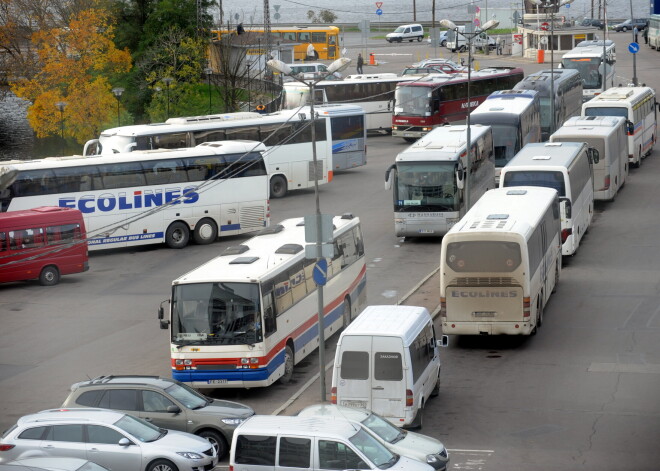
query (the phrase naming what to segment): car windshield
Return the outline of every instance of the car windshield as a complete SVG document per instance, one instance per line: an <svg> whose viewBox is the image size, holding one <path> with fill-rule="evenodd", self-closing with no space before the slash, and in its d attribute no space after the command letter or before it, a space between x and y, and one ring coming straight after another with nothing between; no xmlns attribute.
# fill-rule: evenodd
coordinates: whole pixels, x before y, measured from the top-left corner
<svg viewBox="0 0 660 471"><path fill-rule="evenodd" d="M75 471L108 471L108 468L103 467L95 463L91 462L87 462Z"/></svg>
<svg viewBox="0 0 660 471"><path fill-rule="evenodd" d="M357 434L350 438L350 442L368 458L376 466L381 469L385 469L389 468L395 464L397 460L397 456L390 452L390 451L363 429L360 429Z"/></svg>
<svg viewBox="0 0 660 471"><path fill-rule="evenodd" d="M366 427L388 443L392 444L404 439L407 433L400 429L385 419L374 413L372 413L361 423Z"/></svg>
<svg viewBox="0 0 660 471"><path fill-rule="evenodd" d="M185 384L174 383L164 390L169 394L180 402L186 407L190 409L198 409L204 407L208 404L207 398Z"/></svg>
<svg viewBox="0 0 660 471"><path fill-rule="evenodd" d="M395 33L403 33L405 29L405 27L401 26L397 28L396 28L394 32Z"/></svg>
<svg viewBox="0 0 660 471"><path fill-rule="evenodd" d="M116 426L141 442L152 442L157 440L167 433L166 429L161 429L141 419L128 415L123 415L114 425Z"/></svg>

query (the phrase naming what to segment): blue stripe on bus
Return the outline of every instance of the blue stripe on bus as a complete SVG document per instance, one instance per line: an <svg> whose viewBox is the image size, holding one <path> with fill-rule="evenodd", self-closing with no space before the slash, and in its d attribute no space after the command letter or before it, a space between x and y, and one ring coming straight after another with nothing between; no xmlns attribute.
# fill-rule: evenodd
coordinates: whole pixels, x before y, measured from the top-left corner
<svg viewBox="0 0 660 471"><path fill-rule="evenodd" d="M113 237L96 238L92 238L88 240L88 245L102 245L119 243L123 243L141 240L163 239L165 233L161 232L153 232L151 233L144 233L125 235Z"/></svg>
<svg viewBox="0 0 660 471"><path fill-rule="evenodd" d="M239 230L240 228L240 224L229 224L225 225L221 225L220 227L220 231L230 231Z"/></svg>

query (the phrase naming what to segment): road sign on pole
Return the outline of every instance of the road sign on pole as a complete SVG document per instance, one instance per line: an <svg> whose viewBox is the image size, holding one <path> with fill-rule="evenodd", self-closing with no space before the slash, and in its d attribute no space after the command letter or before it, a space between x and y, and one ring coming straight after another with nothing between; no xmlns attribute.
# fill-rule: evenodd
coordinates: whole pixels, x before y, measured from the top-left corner
<svg viewBox="0 0 660 471"><path fill-rule="evenodd" d="M381 8L383 4L383 2L375 2L375 4L377 8L377 9L381 9Z"/></svg>
<svg viewBox="0 0 660 471"><path fill-rule="evenodd" d="M316 284L320 286L325 286L327 279L327 266L328 268L327 259L323 258L318 260L314 266L312 274L312 277Z"/></svg>
<svg viewBox="0 0 660 471"><path fill-rule="evenodd" d="M540 28L541 30L546 31L549 29L549 23L545 22L543 22L542 24L541 22Z"/></svg>
<svg viewBox="0 0 660 471"><path fill-rule="evenodd" d="M628 45L628 49L630 53L635 54L639 52L640 47L638 43L634 42L633 42Z"/></svg>
<svg viewBox="0 0 660 471"><path fill-rule="evenodd" d="M382 9L377 9L376 12L376 14L380 16L380 14L381 16L383 12Z"/></svg>

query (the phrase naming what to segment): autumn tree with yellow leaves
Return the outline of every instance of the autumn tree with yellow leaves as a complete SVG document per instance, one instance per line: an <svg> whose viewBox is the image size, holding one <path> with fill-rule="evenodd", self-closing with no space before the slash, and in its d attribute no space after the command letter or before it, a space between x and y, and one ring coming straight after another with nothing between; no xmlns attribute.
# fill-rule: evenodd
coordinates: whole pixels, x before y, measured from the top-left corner
<svg viewBox="0 0 660 471"><path fill-rule="evenodd" d="M111 90L110 77L127 72L131 66L131 57L128 50L118 50L113 43L114 28L111 15L104 9L92 8L79 11L71 17L67 26L40 29L31 36L40 68L32 77L11 83L12 92L31 102L28 111L28 119L38 138L60 134L61 115L55 104L62 101L67 103L64 113L65 124L64 137L72 137L80 143L97 136L116 116L117 102Z"/></svg>

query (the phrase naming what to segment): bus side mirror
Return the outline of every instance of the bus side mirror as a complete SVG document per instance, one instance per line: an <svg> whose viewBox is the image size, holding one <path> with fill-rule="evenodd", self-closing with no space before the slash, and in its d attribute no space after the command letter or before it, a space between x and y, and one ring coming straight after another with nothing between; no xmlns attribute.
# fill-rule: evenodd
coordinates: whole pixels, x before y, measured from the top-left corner
<svg viewBox="0 0 660 471"><path fill-rule="evenodd" d="M392 187L393 174L395 170L396 165L392 164L386 171L385 174L385 189L389 191Z"/></svg>
<svg viewBox="0 0 660 471"><path fill-rule="evenodd" d="M455 173L456 173L456 177L457 187L460 191L464 189L464 182L465 170L462 168L458 168Z"/></svg>
<svg viewBox="0 0 660 471"><path fill-rule="evenodd" d="M441 339L436 341L437 346L440 347L447 347L448 345L448 335L442 335L442 337Z"/></svg>
<svg viewBox="0 0 660 471"><path fill-rule="evenodd" d="M559 200L560 204L560 208L562 209L566 219L571 219L572 215L572 204L569 198L565 197L560 197Z"/></svg>
<svg viewBox="0 0 660 471"><path fill-rule="evenodd" d="M170 322L169 320L164 319L164 310L163 303L169 302L169 300L164 300L166 301L162 301L160 306L158 309L158 317L161 329L168 329Z"/></svg>
<svg viewBox="0 0 660 471"><path fill-rule="evenodd" d="M564 68L563 63L560 62L557 66L558 69L562 69Z"/></svg>
<svg viewBox="0 0 660 471"><path fill-rule="evenodd" d="M599 152L597 149L593 148L588 148L587 152L589 159L593 164L597 164L599 161Z"/></svg>
<svg viewBox="0 0 660 471"><path fill-rule="evenodd" d="M626 120L626 125L627 135L630 136L634 135L634 124L632 121L628 120Z"/></svg>

